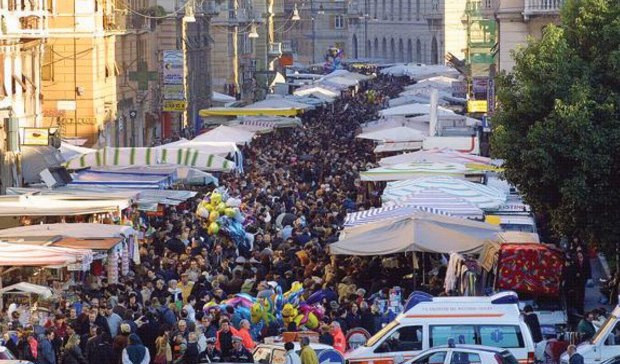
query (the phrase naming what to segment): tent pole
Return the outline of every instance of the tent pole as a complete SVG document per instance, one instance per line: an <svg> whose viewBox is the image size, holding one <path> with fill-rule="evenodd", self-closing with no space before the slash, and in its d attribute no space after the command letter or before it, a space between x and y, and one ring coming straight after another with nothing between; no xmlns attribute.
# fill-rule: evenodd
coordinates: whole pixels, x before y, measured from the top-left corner
<svg viewBox="0 0 620 364"><path fill-rule="evenodd" d="M426 259L426 253L424 252L422 252L422 285L425 285L426 283L426 275L425 277L426 269L426 262L425 257Z"/></svg>
<svg viewBox="0 0 620 364"><path fill-rule="evenodd" d="M416 264L416 252L412 252L412 269L413 275L412 273L413 283L413 289L415 290L417 289L416 278L416 272L415 268Z"/></svg>

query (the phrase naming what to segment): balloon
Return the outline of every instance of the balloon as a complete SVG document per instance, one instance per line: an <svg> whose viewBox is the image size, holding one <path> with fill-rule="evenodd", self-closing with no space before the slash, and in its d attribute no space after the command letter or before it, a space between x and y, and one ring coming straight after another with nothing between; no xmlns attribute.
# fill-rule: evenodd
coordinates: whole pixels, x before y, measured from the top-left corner
<svg viewBox="0 0 620 364"><path fill-rule="evenodd" d="M217 211L221 214L223 214L226 208L226 207L225 203L221 202L217 205Z"/></svg>
<svg viewBox="0 0 620 364"><path fill-rule="evenodd" d="M203 207L199 207L197 211L197 215L200 217L204 218L208 218L209 216L209 211Z"/></svg>
<svg viewBox="0 0 620 364"><path fill-rule="evenodd" d="M235 213L234 220L240 223L243 223L245 221L245 217L243 215L240 211L238 211Z"/></svg>
<svg viewBox="0 0 620 364"><path fill-rule="evenodd" d="M206 205L205 203L205 209L209 211L209 212L212 211L213 211L213 207L212 205L207 203Z"/></svg>
<svg viewBox="0 0 620 364"><path fill-rule="evenodd" d="M219 232L220 227L219 226L216 222L211 222L211 223L208 228L208 233L211 235L217 235Z"/></svg>
<svg viewBox="0 0 620 364"><path fill-rule="evenodd" d="M224 211L224 213L227 217L232 218L234 217L236 213L235 212L233 208L226 208Z"/></svg>
<svg viewBox="0 0 620 364"><path fill-rule="evenodd" d="M241 204L241 199L230 197L226 202L227 206L232 207L239 207Z"/></svg>
<svg viewBox="0 0 620 364"><path fill-rule="evenodd" d="M219 213L216 211L211 211L209 215L209 221L213 223L214 222L219 218Z"/></svg>
<svg viewBox="0 0 620 364"><path fill-rule="evenodd" d="M211 202L217 205L218 204L221 202L222 202L222 196L220 193L214 192L211 195Z"/></svg>

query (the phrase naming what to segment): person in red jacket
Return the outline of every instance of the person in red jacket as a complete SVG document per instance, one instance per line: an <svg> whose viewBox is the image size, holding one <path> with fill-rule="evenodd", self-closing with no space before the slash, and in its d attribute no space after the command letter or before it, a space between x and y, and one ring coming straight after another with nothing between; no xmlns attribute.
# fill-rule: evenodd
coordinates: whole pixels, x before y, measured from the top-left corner
<svg viewBox="0 0 620 364"><path fill-rule="evenodd" d="M334 341L333 348L344 354L346 350L346 340L341 328L339 322L335 321L333 321L330 326L331 335L333 336Z"/></svg>

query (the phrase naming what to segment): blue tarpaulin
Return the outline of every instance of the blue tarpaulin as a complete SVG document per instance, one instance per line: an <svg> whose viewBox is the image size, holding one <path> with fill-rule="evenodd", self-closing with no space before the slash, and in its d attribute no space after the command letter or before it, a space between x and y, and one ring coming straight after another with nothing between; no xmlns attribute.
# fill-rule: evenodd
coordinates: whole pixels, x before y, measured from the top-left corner
<svg viewBox="0 0 620 364"><path fill-rule="evenodd" d="M175 178L174 173L129 173L122 171L105 172L89 170L85 170L73 175L73 181L68 185L87 185L110 186L115 186L125 188L156 189L165 189L171 186Z"/></svg>

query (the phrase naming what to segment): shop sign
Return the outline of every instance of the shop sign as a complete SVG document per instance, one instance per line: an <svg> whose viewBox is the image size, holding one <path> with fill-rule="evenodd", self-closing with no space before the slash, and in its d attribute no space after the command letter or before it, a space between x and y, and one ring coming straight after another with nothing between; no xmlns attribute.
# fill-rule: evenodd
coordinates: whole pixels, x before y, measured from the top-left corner
<svg viewBox="0 0 620 364"><path fill-rule="evenodd" d="M164 100L181 100L185 99L184 85L180 84L180 85L173 84L171 85L165 84L167 85L163 85L163 94Z"/></svg>
<svg viewBox="0 0 620 364"><path fill-rule="evenodd" d="M487 100L468 100L467 103L467 109L468 113L486 113L487 111Z"/></svg>
<svg viewBox="0 0 620 364"><path fill-rule="evenodd" d="M181 112L185 111L186 107L186 101L182 100L164 100L163 107L163 111L168 112Z"/></svg>
<svg viewBox="0 0 620 364"><path fill-rule="evenodd" d="M45 146L49 145L49 128L22 128L22 145L27 146Z"/></svg>
<svg viewBox="0 0 620 364"><path fill-rule="evenodd" d="M181 50L167 50L163 52L163 78L164 84L183 84L183 54Z"/></svg>

